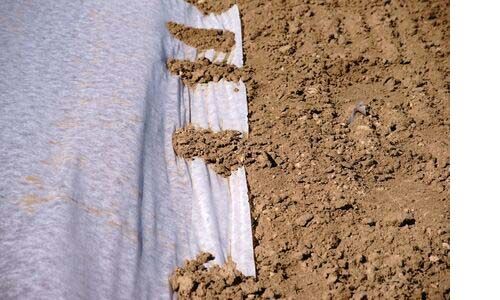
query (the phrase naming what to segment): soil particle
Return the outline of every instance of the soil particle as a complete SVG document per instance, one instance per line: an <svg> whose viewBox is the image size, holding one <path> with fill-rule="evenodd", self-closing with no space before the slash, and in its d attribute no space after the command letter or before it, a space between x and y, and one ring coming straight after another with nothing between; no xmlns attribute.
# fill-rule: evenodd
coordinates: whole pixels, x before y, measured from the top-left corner
<svg viewBox="0 0 500 300"><path fill-rule="evenodd" d="M306 213L298 218L295 222L298 226L304 227L315 217L312 214L308 213Z"/></svg>
<svg viewBox="0 0 500 300"><path fill-rule="evenodd" d="M366 225L373 226L376 224L376 221L371 218L363 218L362 223L362 224Z"/></svg>
<svg viewBox="0 0 500 300"><path fill-rule="evenodd" d="M356 105L351 114L347 122L348 125L352 123L353 122L357 112L365 116L367 115L367 110L366 105L362 102L364 101L359 101Z"/></svg>
<svg viewBox="0 0 500 300"><path fill-rule="evenodd" d="M188 86L192 86L196 84L203 84L211 82L217 82L223 79L229 81L238 82L243 76L243 71L235 66L230 64L222 63L214 63L204 57L194 62L181 60L169 60L167 63L167 67L170 72L181 77L182 81Z"/></svg>
<svg viewBox="0 0 500 300"><path fill-rule="evenodd" d="M235 45L235 37L234 33L228 31L212 29L207 29L193 28L172 22L168 22L167 26L169 30L174 37L195 48L201 51L211 49L213 49L217 51L229 53Z"/></svg>
<svg viewBox="0 0 500 300"><path fill-rule="evenodd" d="M405 212L403 213L391 213L387 215L384 219L384 224L390 226L398 226L400 227L408 225L414 225L415 223L415 219L411 213Z"/></svg>

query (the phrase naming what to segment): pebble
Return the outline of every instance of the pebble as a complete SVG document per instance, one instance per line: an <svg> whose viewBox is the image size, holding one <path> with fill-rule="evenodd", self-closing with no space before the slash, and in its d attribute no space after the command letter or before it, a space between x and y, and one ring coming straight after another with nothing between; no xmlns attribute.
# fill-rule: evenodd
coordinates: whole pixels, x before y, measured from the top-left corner
<svg viewBox="0 0 500 300"><path fill-rule="evenodd" d="M384 224L390 226L395 226L402 227L408 225L412 225L415 223L415 219L412 213L393 213L393 214L389 214L385 219L384 217Z"/></svg>
<svg viewBox="0 0 500 300"><path fill-rule="evenodd" d="M292 46L290 45L286 45L281 47L277 50L282 53L286 53L290 51L292 48Z"/></svg>
<svg viewBox="0 0 500 300"><path fill-rule="evenodd" d="M358 263L365 263L367 261L365 256L361 254L357 254L355 257L355 261Z"/></svg>
<svg viewBox="0 0 500 300"><path fill-rule="evenodd" d="M371 218L365 218L362 220L362 224L365 225L373 226L377 223Z"/></svg>
<svg viewBox="0 0 500 300"><path fill-rule="evenodd" d="M297 219L296 218L295 224L302 227L305 227L314 217L315 216L310 213L305 213Z"/></svg>
<svg viewBox="0 0 500 300"><path fill-rule="evenodd" d="M434 263L437 262L441 261L440 260L440 259L439 257L435 255L431 255L429 258L430 261Z"/></svg>

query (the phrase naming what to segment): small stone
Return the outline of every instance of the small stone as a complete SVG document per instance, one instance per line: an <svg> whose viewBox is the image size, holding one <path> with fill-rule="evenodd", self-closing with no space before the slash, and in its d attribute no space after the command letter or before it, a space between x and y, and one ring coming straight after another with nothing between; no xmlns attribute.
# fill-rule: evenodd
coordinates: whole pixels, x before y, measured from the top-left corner
<svg viewBox="0 0 500 300"><path fill-rule="evenodd" d="M335 166L330 166L328 167L323 171L327 174L332 173L335 171Z"/></svg>
<svg viewBox="0 0 500 300"><path fill-rule="evenodd" d="M257 161L259 166L263 167L267 167L272 168L277 166L277 164L275 160L271 154L266 152L264 152L257 156Z"/></svg>
<svg viewBox="0 0 500 300"><path fill-rule="evenodd" d="M355 261L358 263L364 263L366 262L366 258L365 256L361 254L357 254L355 257Z"/></svg>
<svg viewBox="0 0 500 300"><path fill-rule="evenodd" d="M340 165L344 168L349 169L353 169L353 164L348 162L341 162Z"/></svg>
<svg viewBox="0 0 500 300"><path fill-rule="evenodd" d="M384 84L388 89L390 91L395 91L399 86L401 82L401 81L396 79L392 77L390 77L385 80Z"/></svg>
<svg viewBox="0 0 500 300"><path fill-rule="evenodd" d="M268 166L268 162L267 158L265 154L260 154L262 155L258 155L256 159L257 162L260 167L266 167Z"/></svg>
<svg viewBox="0 0 500 300"><path fill-rule="evenodd" d="M300 261L303 261L311 257L311 251L309 249L305 249L305 248L295 254L296 259Z"/></svg>
<svg viewBox="0 0 500 300"><path fill-rule="evenodd" d="M309 213L305 213L297 219L296 218L295 224L299 226L304 227L314 218L314 215L313 215Z"/></svg>
<svg viewBox="0 0 500 300"><path fill-rule="evenodd" d="M273 153L269 153L265 152L266 157L268 161L267 164L268 167L272 168L277 166L277 164L276 159L275 161L276 155Z"/></svg>
<svg viewBox="0 0 500 300"><path fill-rule="evenodd" d="M338 275L334 274L332 274L328 276L327 281L329 283L334 283L338 282Z"/></svg>
<svg viewBox="0 0 500 300"><path fill-rule="evenodd" d="M336 209L344 210L348 210L352 208L353 208L353 203L351 200L347 199L339 199L334 201L333 206Z"/></svg>
<svg viewBox="0 0 500 300"><path fill-rule="evenodd" d="M440 259L439 257L435 255L431 255L429 258L430 261L434 263L437 262L441 261L440 260Z"/></svg>
<svg viewBox="0 0 500 300"><path fill-rule="evenodd" d="M371 218L363 218L362 221L363 226L364 225L373 226L377 223Z"/></svg>
<svg viewBox="0 0 500 300"><path fill-rule="evenodd" d="M384 224L390 226L395 226L402 227L408 225L414 225L415 223L415 219L412 213L406 212L404 213L394 213L390 214L384 218Z"/></svg>
<svg viewBox="0 0 500 300"><path fill-rule="evenodd" d="M294 51L293 47L290 45L286 45L281 47L277 50L281 53L286 54L292 54Z"/></svg>
<svg viewBox="0 0 500 300"><path fill-rule="evenodd" d="M341 239L336 236L331 236L328 245L329 243L329 250L334 249L336 249L339 245L341 241ZM343 252L340 252L339 257L340 258L344 257L343 256Z"/></svg>

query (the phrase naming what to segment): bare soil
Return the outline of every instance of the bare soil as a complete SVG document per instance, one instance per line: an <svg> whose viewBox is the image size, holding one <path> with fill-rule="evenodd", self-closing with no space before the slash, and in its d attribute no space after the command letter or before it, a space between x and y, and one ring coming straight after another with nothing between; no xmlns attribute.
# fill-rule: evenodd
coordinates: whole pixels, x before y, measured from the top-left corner
<svg viewBox="0 0 500 300"><path fill-rule="evenodd" d="M449 1L287 0L238 0L244 28L245 77L248 93L250 131L242 148L234 141L240 155L262 158L242 165L246 166L252 212L257 279L245 278L230 265L212 269L188 266L175 271L194 283L174 286L182 298L213 297L223 298L352 299L449 299L449 84ZM207 12L227 8L230 1L193 1ZM233 153L197 152L207 160L228 157L228 161L237 161ZM360 101L365 105L365 114L357 113L351 123L349 118ZM194 132L193 137L210 136L210 132Z"/></svg>
<svg viewBox="0 0 500 300"><path fill-rule="evenodd" d="M237 2L233 0L221 0L217 1L209 0L211 1L201 0L186 0L186 2L190 3L196 6L203 12L206 14L214 13L215 14L219 14L227 10Z"/></svg>

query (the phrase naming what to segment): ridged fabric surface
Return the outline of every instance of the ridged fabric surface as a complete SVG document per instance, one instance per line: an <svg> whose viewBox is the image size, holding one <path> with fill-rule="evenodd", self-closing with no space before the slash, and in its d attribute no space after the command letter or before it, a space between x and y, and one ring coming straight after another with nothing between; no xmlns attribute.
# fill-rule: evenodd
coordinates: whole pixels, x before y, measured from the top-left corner
<svg viewBox="0 0 500 300"><path fill-rule="evenodd" d="M182 85L179 78L168 73L164 64L168 58L195 59L196 51L171 37L164 24L169 20L197 27L226 28L236 33L237 45L230 57L232 63L242 66L240 22L236 6L219 16L205 17L193 7L181 1L140 0L136 1L67 1L2 0L0 7L0 299L171 299L172 293L167 280L174 268L201 251L211 251L221 264L230 254L244 273L254 275L250 219L244 170L240 169L227 179L216 174L200 160L188 162L175 156L171 139L174 131L190 122L198 126L215 130L234 129L244 132L248 131L245 89L242 83L213 83L191 91ZM218 60L220 55L211 50L202 55Z"/></svg>

